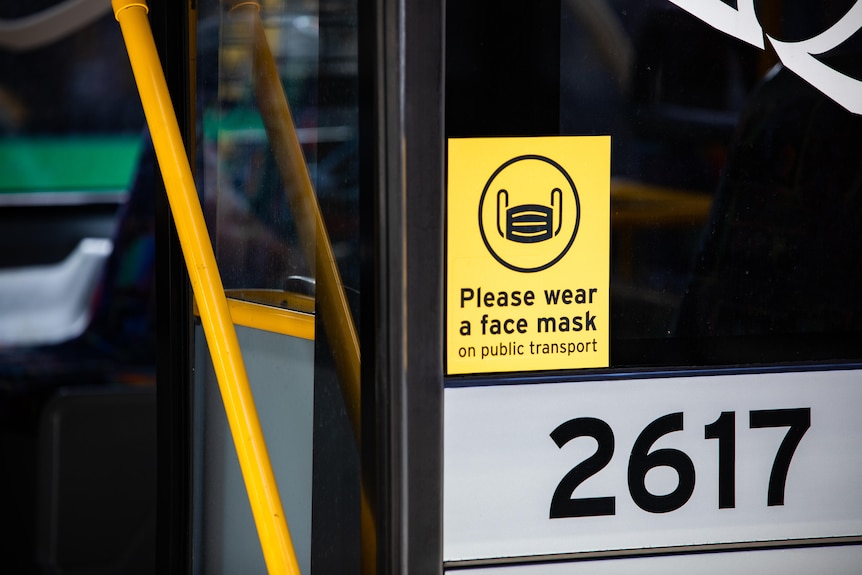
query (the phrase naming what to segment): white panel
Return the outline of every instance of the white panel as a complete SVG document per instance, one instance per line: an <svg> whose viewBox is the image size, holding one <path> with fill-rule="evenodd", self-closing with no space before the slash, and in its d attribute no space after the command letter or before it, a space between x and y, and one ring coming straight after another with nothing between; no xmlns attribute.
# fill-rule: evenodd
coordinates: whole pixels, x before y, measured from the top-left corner
<svg viewBox="0 0 862 575"><path fill-rule="evenodd" d="M314 366L314 342L297 338L239 326L237 332L255 402L278 487L298 563L303 573L310 573L311 535L311 514ZM198 380L197 385L205 385L205 400L202 430L204 437L197 437L203 452L195 471L199 475L200 499L198 544L203 554L200 572L250 575L267 573L262 551L223 405L199 326L197 332L197 373L207 372L206 382Z"/></svg>
<svg viewBox="0 0 862 575"><path fill-rule="evenodd" d="M812 372L451 388L445 391L444 556L446 561L626 549L854 535L862 534L862 497L857 484L862 472L862 421L858 415L862 399L862 373L853 371ZM637 438L650 423L673 412L682 414L684 428L661 436L647 450L676 449L692 460L696 478L692 494L678 509L660 513L646 511L635 503L629 489L630 454ZM614 436L613 454L609 463L576 486L569 497L614 497L614 515L550 518L551 497L569 471L597 451L597 440L578 436L558 447L549 435L558 425L576 418L596 418L607 423ZM776 454L790 427L750 428L750 411L809 408L811 424L793 453L784 486L784 505L767 505L768 488ZM705 426L715 422L724 411L735 413L735 500L733 508L718 508L718 445L729 440L705 439ZM646 488L657 496L675 490L678 474L666 466L646 473Z"/></svg>

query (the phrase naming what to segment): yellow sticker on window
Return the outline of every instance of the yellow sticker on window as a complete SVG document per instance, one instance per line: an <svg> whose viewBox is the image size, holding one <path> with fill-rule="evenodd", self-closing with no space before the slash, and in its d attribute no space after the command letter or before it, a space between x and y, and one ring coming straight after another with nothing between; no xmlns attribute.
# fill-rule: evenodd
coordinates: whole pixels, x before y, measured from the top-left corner
<svg viewBox="0 0 862 575"><path fill-rule="evenodd" d="M447 374L463 374L605 367L609 364L610 136L554 137L449 139L448 146L447 238Z"/></svg>

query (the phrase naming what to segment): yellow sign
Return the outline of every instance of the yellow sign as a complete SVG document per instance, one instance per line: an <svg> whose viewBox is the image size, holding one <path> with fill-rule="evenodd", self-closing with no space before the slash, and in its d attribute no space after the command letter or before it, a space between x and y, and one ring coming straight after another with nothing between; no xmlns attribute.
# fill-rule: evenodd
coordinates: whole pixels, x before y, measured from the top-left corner
<svg viewBox="0 0 862 575"><path fill-rule="evenodd" d="M589 137L479 138L448 140L447 275L447 374L461 374L606 367L609 363L610 136Z"/></svg>

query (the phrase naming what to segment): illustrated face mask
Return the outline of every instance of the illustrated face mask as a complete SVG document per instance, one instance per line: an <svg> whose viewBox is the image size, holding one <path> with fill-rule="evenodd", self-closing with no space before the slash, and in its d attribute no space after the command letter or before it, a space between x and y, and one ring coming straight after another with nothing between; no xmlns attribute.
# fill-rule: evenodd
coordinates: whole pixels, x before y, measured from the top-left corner
<svg viewBox="0 0 862 575"><path fill-rule="evenodd" d="M508 208L508 192L504 189L499 190L497 198L497 223L498 233L505 239L520 243L537 243L550 239L559 233L562 222L562 191L558 188L554 188L551 193L551 207L537 204L524 204ZM555 230L553 223L556 211L557 226Z"/></svg>

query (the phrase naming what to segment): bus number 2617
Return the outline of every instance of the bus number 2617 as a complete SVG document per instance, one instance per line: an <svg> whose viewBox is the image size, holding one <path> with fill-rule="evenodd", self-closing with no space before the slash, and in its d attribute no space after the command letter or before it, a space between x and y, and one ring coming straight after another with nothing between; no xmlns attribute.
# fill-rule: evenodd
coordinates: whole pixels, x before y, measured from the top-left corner
<svg viewBox="0 0 862 575"><path fill-rule="evenodd" d="M692 496L695 484L695 469L691 458L680 450L669 448L650 450L651 446L660 438L670 433L683 430L684 417L682 412L675 412L658 418L645 427L633 444L627 470L628 489L633 502L643 510L652 513L667 513L681 508ZM563 518L614 515L616 511L616 496L588 497L573 497L578 487L586 480L601 471L612 459L615 448L614 432L604 420L588 417L580 417L563 422L549 435L560 449L577 437L591 437L597 441L596 451L578 464L562 477L551 499L550 519ZM784 427L788 429L774 457L768 484L767 506L784 506L786 480L792 459L797 447L811 425L810 407L789 409L753 410L749 412L749 429ZM735 508L735 486L736 412L722 412L716 420L704 427L704 440L718 440L718 508ZM651 493L646 484L646 473L657 467L670 467L678 477L677 487L669 493L659 494Z"/></svg>

